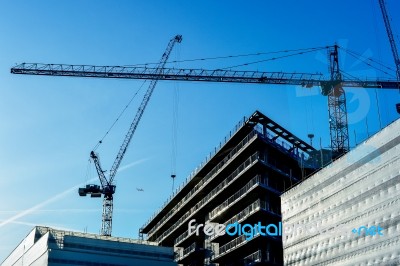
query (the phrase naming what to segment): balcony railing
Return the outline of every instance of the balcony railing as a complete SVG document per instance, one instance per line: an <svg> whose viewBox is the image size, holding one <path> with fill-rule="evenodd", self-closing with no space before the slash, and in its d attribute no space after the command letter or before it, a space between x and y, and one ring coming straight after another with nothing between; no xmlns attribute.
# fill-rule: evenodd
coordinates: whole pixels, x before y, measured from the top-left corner
<svg viewBox="0 0 400 266"><path fill-rule="evenodd" d="M175 261L178 261L189 255L191 253L195 251L198 247L196 243L195 242L193 243L188 247L183 250L183 252L177 253L175 256Z"/></svg>
<svg viewBox="0 0 400 266"><path fill-rule="evenodd" d="M185 239L189 236L189 230L187 230L177 238L175 239L174 243L175 245ZM195 225L197 225L196 223ZM192 233L194 233L193 231Z"/></svg>
<svg viewBox="0 0 400 266"><path fill-rule="evenodd" d="M245 239L247 238L245 235L241 235L229 242L219 247L218 251L218 255L216 252L215 255L211 258L214 259L220 257L226 253L245 244L261 234L257 231L251 239L247 240ZM271 261L270 254L270 253L267 249L266 251L266 255L265 260L267 261ZM276 236L269 236L273 238L278 239ZM273 261L275 261L275 258L273 258Z"/></svg>
<svg viewBox="0 0 400 266"><path fill-rule="evenodd" d="M225 244L220 247L219 248L219 253L213 258L219 257L225 253L231 250L232 249L239 247L241 245L242 245L247 242L246 237L245 235L242 235Z"/></svg>
<svg viewBox="0 0 400 266"><path fill-rule="evenodd" d="M238 222L246 218L258 210L264 208L262 209L266 209L266 207L267 203L258 199L250 205L240 212L227 221L226 224L230 224L233 223Z"/></svg>
<svg viewBox="0 0 400 266"><path fill-rule="evenodd" d="M209 219L211 220L213 219L225 210L235 203L244 196L245 196L250 189L254 186L258 184L261 184L267 186L268 183L267 178L257 175L252 179L243 187L241 189L231 196L221 204L212 210L209 214Z"/></svg>
<svg viewBox="0 0 400 266"><path fill-rule="evenodd" d="M181 234L178 238L175 239L174 244L175 245L176 245L189 237L195 234L196 232L196 230L193 230L190 235L189 232L189 230L186 230L185 232ZM197 223L196 223L194 224L193 225L193 226L197 226Z"/></svg>
<svg viewBox="0 0 400 266"><path fill-rule="evenodd" d="M226 227L228 224L232 224L236 222L239 223L248 217L252 214L261 209L267 210L268 206L267 207L268 203L259 199L255 201L240 212L232 217L233 218L228 219L224 224ZM219 236L215 234L210 237L211 241L218 237Z"/></svg>
<svg viewBox="0 0 400 266"><path fill-rule="evenodd" d="M257 251L245 257L243 260L246 266L247 265L252 265L252 264L257 262L261 262L262 258L262 251L260 250Z"/></svg>
<svg viewBox="0 0 400 266"><path fill-rule="evenodd" d="M150 231L149 229L148 235L151 235L158 227L164 223L180 208L199 191L214 178L221 169L229 162L237 155L242 148L257 136L258 132L253 129L246 137L218 164L197 184L195 186L191 191L174 206Z"/></svg>
<svg viewBox="0 0 400 266"><path fill-rule="evenodd" d="M251 156L243 163L230 175L225 179L206 196L203 198L194 206L188 211L176 222L160 236L156 240L156 242L160 242L163 239L179 226L196 211L201 208L222 191L226 187L238 177L239 177L241 173L256 162L258 161L259 153L258 151ZM255 185L258 182L254 179L261 177L257 176L251 180L253 180ZM249 185L251 181L247 184Z"/></svg>
<svg viewBox="0 0 400 266"><path fill-rule="evenodd" d="M252 265L256 263L263 262L269 262L273 264L281 264L283 263L278 263L277 256L271 250L267 249L268 250L259 250L247 256L243 259L244 265L248 266Z"/></svg>

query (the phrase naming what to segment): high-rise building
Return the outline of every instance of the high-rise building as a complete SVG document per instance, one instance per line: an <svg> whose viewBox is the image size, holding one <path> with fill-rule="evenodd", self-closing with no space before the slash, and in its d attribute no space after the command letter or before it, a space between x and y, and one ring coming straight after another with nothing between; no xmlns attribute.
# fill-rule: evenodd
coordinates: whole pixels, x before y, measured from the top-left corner
<svg viewBox="0 0 400 266"><path fill-rule="evenodd" d="M285 265L387 265L400 265L400 118L365 141L348 153L282 195L282 212L283 228L287 228L283 236L284 254Z"/></svg>
<svg viewBox="0 0 400 266"><path fill-rule="evenodd" d="M104 266L129 266L133 265L160 266L172 266L177 265L173 260L174 256L174 252L172 248L158 246L151 242L135 240L126 238L108 237L92 234L73 232L58 230L47 227L36 226L29 234L3 262L1 265L6 266L30 265L34 266L79 265Z"/></svg>
<svg viewBox="0 0 400 266"><path fill-rule="evenodd" d="M240 231L238 227L246 224L253 225L258 223L278 225L281 220L280 197L282 192L300 181L313 170L308 161L311 153L315 152L314 148L257 110L250 118L242 120L236 127L189 177L186 181L141 229L142 233L147 235L147 240L155 242L162 246L170 246L175 248L177 263L184 265L283 265L283 253L281 237L277 235L264 236L245 226ZM237 226L235 235L218 233L218 229L231 224ZM230 233L234 234L232 226Z"/></svg>

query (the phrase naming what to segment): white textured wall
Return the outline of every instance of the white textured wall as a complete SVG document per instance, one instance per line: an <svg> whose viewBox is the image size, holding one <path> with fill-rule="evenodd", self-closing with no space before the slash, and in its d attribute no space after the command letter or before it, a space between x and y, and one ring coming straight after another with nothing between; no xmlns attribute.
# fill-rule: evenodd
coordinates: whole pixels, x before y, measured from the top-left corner
<svg viewBox="0 0 400 266"><path fill-rule="evenodd" d="M339 159L329 166L282 195L282 212L283 226L287 234L283 236L284 256L285 265L400 265L400 120L397 120L346 155ZM367 236L363 233L359 235L351 231L359 226L381 226L383 235ZM288 228L300 227L306 230L294 232Z"/></svg>
<svg viewBox="0 0 400 266"><path fill-rule="evenodd" d="M1 265L2 266L8 266L29 265L38 258L39 258L40 254L36 254L36 253L40 253L42 251L38 251L36 247L34 247L35 241L34 243L36 230L35 227L22 242L21 242ZM46 251L47 247L47 245L45 244L45 246L42 253ZM30 251L33 247L34 251L34 252ZM44 242L47 243L47 239L46 242Z"/></svg>

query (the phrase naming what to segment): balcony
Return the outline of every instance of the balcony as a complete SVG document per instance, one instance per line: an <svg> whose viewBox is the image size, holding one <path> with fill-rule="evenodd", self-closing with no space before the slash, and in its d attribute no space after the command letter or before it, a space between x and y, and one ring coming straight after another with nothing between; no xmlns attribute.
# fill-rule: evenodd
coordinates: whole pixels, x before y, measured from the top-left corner
<svg viewBox="0 0 400 266"><path fill-rule="evenodd" d="M267 186L268 183L267 178L260 176L262 175L257 175L241 189L231 196L221 204L212 210L209 214L209 220L211 221L238 201L248 193L254 186L258 185L262 185Z"/></svg>
<svg viewBox="0 0 400 266"><path fill-rule="evenodd" d="M248 266L253 265L259 262L262 262L262 251L260 250L257 251L247 256L243 259L244 263L244 265Z"/></svg>
<svg viewBox="0 0 400 266"><path fill-rule="evenodd" d="M197 255L193 260L192 256L201 251L204 251L204 248L203 248L195 242L188 247L186 248L181 252L178 252L175 256L175 261L180 264L183 263L191 262L199 258L198 257Z"/></svg>
<svg viewBox="0 0 400 266"><path fill-rule="evenodd" d="M177 238L175 239L174 244L175 246L184 240L189 237L189 231L190 230L187 230ZM196 231L192 231L192 233L190 235L194 234L195 232ZM193 224L196 226L197 226L197 224Z"/></svg>
<svg viewBox="0 0 400 266"><path fill-rule="evenodd" d="M257 251L247 256L243 259L244 265L249 266L260 264L263 265L268 262L268 265L282 265L283 263L282 261L278 259L276 255L270 250L257 250Z"/></svg>
<svg viewBox="0 0 400 266"><path fill-rule="evenodd" d="M191 241L196 240L200 240L202 239L201 236L197 236L196 234L196 230L193 230L189 235L189 230L186 230L185 232L180 235L180 236L175 239L174 244L175 247L180 246L185 246L191 239ZM192 224L195 226L197 226L197 222L196 224Z"/></svg>
<svg viewBox="0 0 400 266"><path fill-rule="evenodd" d="M213 259L218 259L216 258L220 257L226 253L243 245L247 242L245 234L240 236L227 243L219 248L219 250L218 254L213 257ZM253 239L257 236L255 236L251 239Z"/></svg>
<svg viewBox="0 0 400 266"><path fill-rule="evenodd" d="M229 224L234 224L235 222L240 223L241 223L254 214L260 210L268 211L272 214L275 214L280 220L280 215L277 209L278 208L271 208L270 204L268 202L258 199L255 201L240 212L235 215L226 221L224 224L226 226ZM210 237L210 241L213 242L218 242L220 241L216 241L219 237L223 237L215 234ZM223 236L227 236L225 233Z"/></svg>
<svg viewBox="0 0 400 266"><path fill-rule="evenodd" d="M280 250L282 245L281 238L277 236L269 236L271 235L262 236L258 231L251 239L247 240L245 235L241 235L237 237L231 241L219 247L218 254L216 251L212 257L212 261L216 263L220 263L232 259L232 256L235 256L238 260L240 255L246 252L249 248L254 247L260 247L266 241L274 241L275 245L279 246ZM277 258L269 255L274 255L273 253L267 251L266 255L264 260L270 262L276 262ZM251 245L246 245L247 243L251 243ZM232 251L236 251L232 253Z"/></svg>

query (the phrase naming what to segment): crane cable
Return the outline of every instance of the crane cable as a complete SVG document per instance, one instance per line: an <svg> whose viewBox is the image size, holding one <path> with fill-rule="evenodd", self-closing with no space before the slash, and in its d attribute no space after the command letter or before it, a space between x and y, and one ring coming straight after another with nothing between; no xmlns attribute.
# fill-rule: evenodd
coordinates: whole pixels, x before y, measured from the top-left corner
<svg viewBox="0 0 400 266"><path fill-rule="evenodd" d="M308 114L309 114L308 108L307 97L305 97L305 102L304 106L306 115L305 117L306 117L305 121L306 119L306 130L307 134L310 133L309 128L308 120L309 116Z"/></svg>
<svg viewBox="0 0 400 266"><path fill-rule="evenodd" d="M392 77L396 77L394 75L386 71L391 71L395 72L396 70L378 61L371 58L366 57L356 52L346 49L340 47L338 47L349 55L367 65L370 67L374 68L374 69ZM380 65L378 67L372 64Z"/></svg>
<svg viewBox="0 0 400 266"><path fill-rule="evenodd" d="M147 80L144 80L141 85L131 98L127 104L125 106L116 119L112 124L105 134L103 136L94 147L92 150L92 151L96 151L99 146L103 143L103 141L107 136L125 112L128 108L134 99L143 87Z"/></svg>
<svg viewBox="0 0 400 266"><path fill-rule="evenodd" d="M256 61L242 64L232 66L223 68L221 69L229 69L243 66L247 66L253 64L261 63L262 62L273 61L279 59L286 58L294 56L300 55L317 51L324 49L328 48L327 47L324 47L320 48L311 48L307 50L309 51L303 51L292 54L285 55L277 57L274 57L266 59Z"/></svg>
<svg viewBox="0 0 400 266"><path fill-rule="evenodd" d="M313 94L311 94L311 88L309 92L308 90L306 93L310 93L305 95L305 102L304 106L306 114L306 126L307 134L314 134L315 130L314 123L314 117L313 98ZM310 138L310 145L312 145L312 141Z"/></svg>
<svg viewBox="0 0 400 266"><path fill-rule="evenodd" d="M171 160L171 167L172 189L172 193L174 190L175 181L176 175L176 171L177 149L177 138L178 140L177 134L178 128L179 100L179 83L175 82L174 83L172 105L172 139ZM177 50L176 57L179 59L180 57L180 46ZM177 65L179 60L175 60L177 61L175 65Z"/></svg>
<svg viewBox="0 0 400 266"><path fill-rule="evenodd" d="M310 50L314 51L324 49L331 47L332 46L325 46L321 47L305 48L296 49L282 50L278 51L266 52L261 52L245 54L235 55L222 56L214 57L200 58L194 59L178 60L166 62L166 64L171 64L187 62L201 61L212 60L222 59L235 58L244 57L255 56L266 55L283 53L298 52L297 54L301 54L301 51L306 52ZM158 61L157 63L148 63L140 64L128 65L124 65L124 67L137 67L153 65L158 65Z"/></svg>

